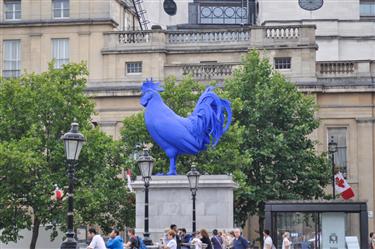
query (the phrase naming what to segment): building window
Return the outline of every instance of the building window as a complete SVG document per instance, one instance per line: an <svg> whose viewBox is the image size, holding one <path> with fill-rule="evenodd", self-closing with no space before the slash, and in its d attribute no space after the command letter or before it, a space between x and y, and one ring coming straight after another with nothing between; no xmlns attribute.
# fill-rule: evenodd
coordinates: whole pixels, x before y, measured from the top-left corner
<svg viewBox="0 0 375 249"><path fill-rule="evenodd" d="M126 70L127 74L133 74L142 73L142 62L127 62L126 65Z"/></svg>
<svg viewBox="0 0 375 249"><path fill-rule="evenodd" d="M53 0L53 11L53 17L56 18L68 18L70 14L69 4L69 0Z"/></svg>
<svg viewBox="0 0 375 249"><path fill-rule="evenodd" d="M21 1L13 0L11 1L4 1L4 10L5 20L20 20L21 18Z"/></svg>
<svg viewBox="0 0 375 249"><path fill-rule="evenodd" d="M285 57L281 58L274 58L274 65L275 69L290 69L291 67L291 58L289 57Z"/></svg>
<svg viewBox="0 0 375 249"><path fill-rule="evenodd" d="M337 151L334 155L334 161L335 165L339 167L341 172L346 179L347 175L347 128L329 128L328 131L328 138L327 145L331 138L332 137L333 137L333 141L337 143Z"/></svg>
<svg viewBox="0 0 375 249"><path fill-rule="evenodd" d="M53 66L57 69L61 69L64 64L69 63L69 39L52 39L52 52L53 58L55 61L55 66Z"/></svg>
<svg viewBox="0 0 375 249"><path fill-rule="evenodd" d="M4 40L3 43L3 69L2 73L4 78L19 77L21 73L21 49L20 40Z"/></svg>
<svg viewBox="0 0 375 249"><path fill-rule="evenodd" d="M248 11L246 7L230 6L200 6L200 23L203 24L248 24Z"/></svg>
<svg viewBox="0 0 375 249"><path fill-rule="evenodd" d="M368 1L360 1L360 16L363 17L375 17L375 2L367 0Z"/></svg>

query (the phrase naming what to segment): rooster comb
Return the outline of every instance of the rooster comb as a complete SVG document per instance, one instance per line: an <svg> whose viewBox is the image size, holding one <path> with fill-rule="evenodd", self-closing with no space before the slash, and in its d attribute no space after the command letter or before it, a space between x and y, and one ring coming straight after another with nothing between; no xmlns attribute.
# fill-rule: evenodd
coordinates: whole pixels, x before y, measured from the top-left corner
<svg viewBox="0 0 375 249"><path fill-rule="evenodd" d="M154 82L151 77L150 81L149 79L146 79L143 83L142 88L142 92L145 92L149 90L153 90L155 91L162 92L164 89L160 86L160 82Z"/></svg>

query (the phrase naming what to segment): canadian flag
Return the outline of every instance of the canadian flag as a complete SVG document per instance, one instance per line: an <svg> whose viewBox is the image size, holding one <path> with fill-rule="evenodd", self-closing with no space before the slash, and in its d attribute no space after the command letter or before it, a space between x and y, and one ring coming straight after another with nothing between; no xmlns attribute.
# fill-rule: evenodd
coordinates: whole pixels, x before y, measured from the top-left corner
<svg viewBox="0 0 375 249"><path fill-rule="evenodd" d="M355 196L352 188L351 187L347 182L343 176L341 172L339 172L335 174L335 192L341 195L343 199L347 200Z"/></svg>
<svg viewBox="0 0 375 249"><path fill-rule="evenodd" d="M132 170L128 169L126 174L127 180L127 185L130 192L134 192L133 191L131 184L131 171Z"/></svg>

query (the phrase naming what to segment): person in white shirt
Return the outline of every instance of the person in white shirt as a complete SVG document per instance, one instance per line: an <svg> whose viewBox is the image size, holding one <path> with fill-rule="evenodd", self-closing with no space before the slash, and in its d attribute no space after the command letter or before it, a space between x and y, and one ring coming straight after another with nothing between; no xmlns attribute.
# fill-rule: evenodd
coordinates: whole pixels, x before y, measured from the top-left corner
<svg viewBox="0 0 375 249"><path fill-rule="evenodd" d="M91 239L91 242L87 248L88 249L106 249L105 243L102 237L96 232L95 228L90 228L88 232L88 238Z"/></svg>
<svg viewBox="0 0 375 249"><path fill-rule="evenodd" d="M271 237L270 236L270 231L267 229L265 229L263 233L264 236L263 249L272 249L273 247L273 242Z"/></svg>
<svg viewBox="0 0 375 249"><path fill-rule="evenodd" d="M199 232L195 232L193 235L193 238L191 242L191 245L193 245L195 249L202 249L202 242L200 238L200 234Z"/></svg>
<svg viewBox="0 0 375 249"><path fill-rule="evenodd" d="M289 238L290 238L290 236L289 232L285 232L283 235L283 238L282 249L291 249L291 242Z"/></svg>
<svg viewBox="0 0 375 249"><path fill-rule="evenodd" d="M163 246L164 249L177 249L177 243L175 239L176 234L174 230L169 230L167 234L168 244Z"/></svg>

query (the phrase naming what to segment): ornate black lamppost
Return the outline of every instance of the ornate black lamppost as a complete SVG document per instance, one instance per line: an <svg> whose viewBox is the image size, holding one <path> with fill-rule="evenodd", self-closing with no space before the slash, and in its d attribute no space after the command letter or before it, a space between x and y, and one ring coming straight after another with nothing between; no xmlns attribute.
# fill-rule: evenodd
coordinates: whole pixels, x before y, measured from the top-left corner
<svg viewBox="0 0 375 249"><path fill-rule="evenodd" d="M146 149L144 149L142 154L139 156L138 161L137 159L139 169L142 175L142 178L144 182L145 190L145 202L144 223L144 241L145 245L152 245L152 240L150 239L149 228L149 204L148 195L150 182L153 168L154 159L149 155L149 151Z"/></svg>
<svg viewBox="0 0 375 249"><path fill-rule="evenodd" d="M193 164L191 168L191 171L188 172L187 175L189 182L190 188L192 195L193 204L192 215L192 232L195 233L196 231L196 210L195 205L196 197L196 193L198 189L198 186L200 174L195 165Z"/></svg>
<svg viewBox="0 0 375 249"><path fill-rule="evenodd" d="M332 183L333 199L335 199L335 170L334 155L337 151L337 144L338 143L334 142L334 138L332 135L331 138L328 144L328 149L330 156L331 154L332 171Z"/></svg>
<svg viewBox="0 0 375 249"><path fill-rule="evenodd" d="M81 150L85 140L83 135L79 132L78 127L78 123L71 123L71 130L63 135L61 139L64 141L65 154L68 166L69 187L68 190L68 204L67 221L67 225L66 240L62 244L60 248L63 249L75 249L79 248L77 242L74 237L75 233L74 234L73 221L73 214L74 210L73 206L74 184L74 179L75 167L77 163Z"/></svg>

